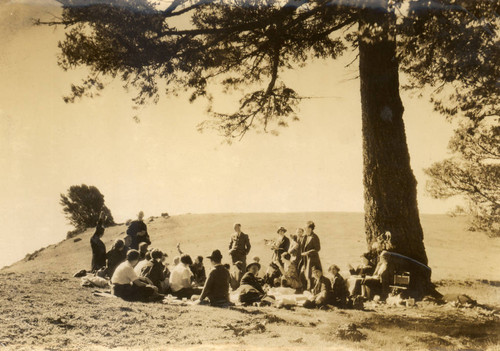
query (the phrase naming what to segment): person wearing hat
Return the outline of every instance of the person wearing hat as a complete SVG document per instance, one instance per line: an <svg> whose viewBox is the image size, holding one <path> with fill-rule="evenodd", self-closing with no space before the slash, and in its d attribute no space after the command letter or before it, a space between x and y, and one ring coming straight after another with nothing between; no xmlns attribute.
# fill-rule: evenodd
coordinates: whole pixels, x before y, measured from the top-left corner
<svg viewBox="0 0 500 351"><path fill-rule="evenodd" d="M283 263L281 259L281 255L286 252L288 252L290 246L290 242L289 238L284 235L287 231L286 227L280 226L277 231L278 237L274 244L273 244L271 248L273 251L273 256L272 260L278 264L283 266Z"/></svg>
<svg viewBox="0 0 500 351"><path fill-rule="evenodd" d="M313 267L312 271L315 281L314 287L311 292L313 294L312 298L305 301L303 307L308 308L320 308L331 302L331 283L329 279L323 275L321 268L317 267Z"/></svg>
<svg viewBox="0 0 500 351"><path fill-rule="evenodd" d="M245 275L242 277L239 297L239 301L244 304L251 304L256 302L260 302L265 295L265 291L263 289L256 276L261 267L260 263L254 261L247 266Z"/></svg>
<svg viewBox="0 0 500 351"><path fill-rule="evenodd" d="M243 267L246 267L246 256L249 254L251 247L249 239L249 236L241 231L241 224L237 223L234 226L234 232L231 236L231 240L229 246L229 254L232 260L232 264L234 264L238 261L241 261L243 263Z"/></svg>
<svg viewBox="0 0 500 351"><path fill-rule="evenodd" d="M214 250L209 258L213 267L209 274L199 298L195 303L202 303L207 297L212 306L222 306L230 304L229 295L229 283L230 279L229 272L221 263L222 257L220 250Z"/></svg>

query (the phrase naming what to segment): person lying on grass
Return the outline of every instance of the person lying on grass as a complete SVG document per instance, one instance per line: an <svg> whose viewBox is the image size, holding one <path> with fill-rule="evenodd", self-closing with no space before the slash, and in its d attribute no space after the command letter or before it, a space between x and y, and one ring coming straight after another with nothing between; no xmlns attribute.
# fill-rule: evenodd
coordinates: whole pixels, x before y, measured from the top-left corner
<svg viewBox="0 0 500 351"><path fill-rule="evenodd" d="M140 277L137 274L134 270L134 268L139 261L140 253L136 250L129 250L127 253L127 259L117 267L111 279L112 287L112 293L116 296L120 297L128 301L142 301L146 302L162 296L157 293L158 290L148 278Z"/></svg>

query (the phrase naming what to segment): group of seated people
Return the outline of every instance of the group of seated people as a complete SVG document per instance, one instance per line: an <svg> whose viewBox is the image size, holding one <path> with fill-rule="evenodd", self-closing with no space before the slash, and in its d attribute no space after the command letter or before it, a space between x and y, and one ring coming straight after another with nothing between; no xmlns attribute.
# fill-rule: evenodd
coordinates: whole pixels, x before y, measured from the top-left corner
<svg viewBox="0 0 500 351"><path fill-rule="evenodd" d="M236 261L232 257L233 265L222 264L222 253L215 249L208 258L213 267L207 277L202 256L197 256L194 261L177 246L179 256L174 257L172 269L166 261L167 255L160 250L149 248L150 240L134 240L134 246L121 239L116 240L111 250L105 254L105 259L96 260L93 255L93 269L100 277L110 277L113 294L129 301L148 301L161 300L168 294L180 299L190 299L202 304L208 300L211 305L220 306L230 304L230 289L237 293L239 301L245 305L260 305L271 304L274 298L270 292L271 288L282 287L290 288L297 294L307 292L308 299L302 305L307 308L321 308L327 305L345 307L359 296L370 299L377 295L384 299L388 293L389 269L386 250L382 250L378 257L372 253L363 254L361 258L362 262L357 268L349 267L350 276L345 280L340 274L340 268L336 265L331 265L325 275L316 252L320 249L318 237L313 233L314 223L308 221L309 230L307 235L301 235L305 230L298 230L299 235L292 238L293 246L285 235L286 231L284 227L279 227L277 240L268 243L273 251L272 261L263 275L259 275L261 268L260 259L256 257L248 264L244 263L246 255L241 256L242 260ZM141 211L139 222L143 222ZM249 248L248 235L245 239ZM103 231L99 231L99 241ZM240 229L239 223L235 228Z"/></svg>

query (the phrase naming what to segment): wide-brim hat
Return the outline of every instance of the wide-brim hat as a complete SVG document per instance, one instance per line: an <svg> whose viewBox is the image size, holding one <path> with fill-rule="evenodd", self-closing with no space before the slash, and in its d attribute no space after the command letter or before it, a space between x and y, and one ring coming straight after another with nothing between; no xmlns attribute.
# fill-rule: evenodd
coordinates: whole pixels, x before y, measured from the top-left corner
<svg viewBox="0 0 500 351"><path fill-rule="evenodd" d="M247 271L249 271L250 267L255 266L257 266L260 271L261 267L260 263L254 261L247 265L246 270Z"/></svg>
<svg viewBox="0 0 500 351"><path fill-rule="evenodd" d="M280 226L277 231L278 234L281 230L282 231L286 233L287 231L287 229L285 227L281 226Z"/></svg>
<svg viewBox="0 0 500 351"><path fill-rule="evenodd" d="M222 259L222 255L220 251L220 250L217 249L212 252L211 256L208 256L206 257L212 260L219 261Z"/></svg>

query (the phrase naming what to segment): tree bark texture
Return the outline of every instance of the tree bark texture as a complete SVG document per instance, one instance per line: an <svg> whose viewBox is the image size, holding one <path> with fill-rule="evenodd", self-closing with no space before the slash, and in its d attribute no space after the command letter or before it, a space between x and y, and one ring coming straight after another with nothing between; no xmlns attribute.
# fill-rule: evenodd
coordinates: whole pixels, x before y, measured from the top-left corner
<svg viewBox="0 0 500 351"><path fill-rule="evenodd" d="M377 241L377 237L387 231L391 231L393 251L414 259L424 264L428 262L423 240L423 232L420 221L416 195L416 187L417 183L411 168L403 118L404 109L399 93L399 80L395 38L390 33L390 16L385 13L372 13L363 17L359 24L359 57L362 111L363 152L364 168L363 174L365 209L365 227L369 249ZM374 35L374 24L383 29Z"/></svg>

